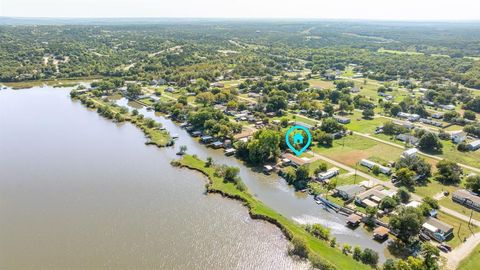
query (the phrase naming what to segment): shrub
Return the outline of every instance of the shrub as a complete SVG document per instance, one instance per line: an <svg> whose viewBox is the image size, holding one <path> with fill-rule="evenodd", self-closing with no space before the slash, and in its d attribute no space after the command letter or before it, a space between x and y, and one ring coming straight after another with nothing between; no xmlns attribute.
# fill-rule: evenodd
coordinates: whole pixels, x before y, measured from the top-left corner
<svg viewBox="0 0 480 270"><path fill-rule="evenodd" d="M297 236L294 236L291 240L292 246L293 246L291 250L289 251L293 254L303 258L307 258L308 256L308 249L306 244L306 240Z"/></svg>

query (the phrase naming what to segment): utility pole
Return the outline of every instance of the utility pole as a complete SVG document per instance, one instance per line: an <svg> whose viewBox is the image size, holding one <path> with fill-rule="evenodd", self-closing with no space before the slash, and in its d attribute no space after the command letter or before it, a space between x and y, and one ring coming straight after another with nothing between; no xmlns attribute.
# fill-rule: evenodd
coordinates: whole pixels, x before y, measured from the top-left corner
<svg viewBox="0 0 480 270"><path fill-rule="evenodd" d="M354 184L356 184L357 172L358 161L357 163L356 161L355 167L354 182Z"/></svg>
<svg viewBox="0 0 480 270"><path fill-rule="evenodd" d="M471 222L473 214L473 210L472 208L470 218L468 223L469 227L471 226Z"/></svg>

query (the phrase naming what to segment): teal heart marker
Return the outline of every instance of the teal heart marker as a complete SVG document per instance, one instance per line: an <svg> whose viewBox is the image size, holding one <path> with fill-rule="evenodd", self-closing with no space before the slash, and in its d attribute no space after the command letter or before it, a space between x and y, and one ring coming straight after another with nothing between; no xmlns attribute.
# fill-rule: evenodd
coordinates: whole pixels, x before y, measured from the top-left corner
<svg viewBox="0 0 480 270"><path fill-rule="evenodd" d="M309 146L311 143L311 135L309 130L305 127L297 125L295 125L290 128L286 133L285 139L286 141L287 146L298 156L302 154ZM290 134L298 129L298 131L293 136L293 145L292 145L289 140ZM305 145L299 150L298 150L293 146L294 145L298 145L296 144ZM307 136L307 140L305 144L305 139L303 135L302 135L300 131L304 131Z"/></svg>

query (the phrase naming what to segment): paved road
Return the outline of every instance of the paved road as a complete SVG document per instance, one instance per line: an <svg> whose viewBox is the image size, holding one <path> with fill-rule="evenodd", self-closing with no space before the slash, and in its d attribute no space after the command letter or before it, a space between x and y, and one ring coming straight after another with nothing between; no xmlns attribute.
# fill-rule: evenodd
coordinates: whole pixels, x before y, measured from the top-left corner
<svg viewBox="0 0 480 270"><path fill-rule="evenodd" d="M460 262L471 254L477 245L478 246L480 243L480 233L476 233L470 237L463 243L452 251L453 252L446 253L442 253L442 256L446 258L447 262L445 266L445 269L450 270L456 270Z"/></svg>

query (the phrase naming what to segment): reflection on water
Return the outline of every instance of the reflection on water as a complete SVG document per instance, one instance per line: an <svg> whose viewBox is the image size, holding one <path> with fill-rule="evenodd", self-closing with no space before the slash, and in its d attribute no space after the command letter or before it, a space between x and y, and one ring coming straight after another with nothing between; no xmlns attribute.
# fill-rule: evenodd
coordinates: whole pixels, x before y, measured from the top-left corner
<svg viewBox="0 0 480 270"><path fill-rule="evenodd" d="M145 140L140 130L129 124L115 125L79 104L71 101L66 89L35 88L21 91L0 90L0 269L306 269L306 264L294 260L286 254L287 241L276 227L268 223L251 220L245 208L238 203L218 196L204 194L204 178L198 173L170 166L169 162L175 157L175 148L161 149L144 145ZM248 169L242 168L242 177L249 183L258 183L258 188L252 185L251 189L262 197L272 197L277 191L278 179L267 177L256 178ZM174 130L182 136L176 145L187 144L190 152L198 152L200 156L214 155L227 163L240 165L233 159L228 159L196 144L180 130ZM294 194L281 192L282 196L295 198ZM176 128L170 121L163 120L169 128Z"/></svg>

